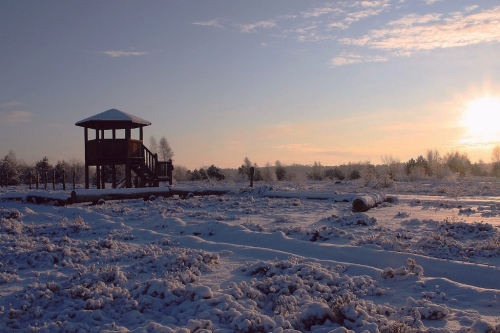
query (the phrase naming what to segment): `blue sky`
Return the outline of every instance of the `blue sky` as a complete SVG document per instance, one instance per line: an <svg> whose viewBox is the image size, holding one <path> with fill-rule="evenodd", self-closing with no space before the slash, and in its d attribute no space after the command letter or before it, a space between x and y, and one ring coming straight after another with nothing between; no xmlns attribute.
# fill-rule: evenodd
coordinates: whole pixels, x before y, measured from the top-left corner
<svg viewBox="0 0 500 333"><path fill-rule="evenodd" d="M260 165L273 162L312 164L315 160L327 165L370 160L378 164L382 155L390 154L404 161L434 148L443 154L455 150L468 153L473 161L490 159L493 146L500 143L500 125L480 134L481 128L497 120L500 113L500 5L497 1L416 0L329 1L219 1L0 1L0 156L12 149L24 161L33 162L46 156L52 161L75 158L83 159L83 130L73 125L78 121L111 108L116 108L151 121L153 125L145 128L145 136L166 137L175 153L174 162L192 168L213 164L223 167L238 167L246 156ZM478 105L486 106L487 111L478 110Z"/></svg>

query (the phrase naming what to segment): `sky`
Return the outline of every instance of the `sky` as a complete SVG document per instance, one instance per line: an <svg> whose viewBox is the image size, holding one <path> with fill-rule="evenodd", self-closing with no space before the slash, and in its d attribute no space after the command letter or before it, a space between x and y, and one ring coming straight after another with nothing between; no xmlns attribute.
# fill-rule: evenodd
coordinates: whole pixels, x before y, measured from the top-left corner
<svg viewBox="0 0 500 333"><path fill-rule="evenodd" d="M17 1L2 0L0 6L0 158L13 149L18 158L31 163L47 156L51 162L84 158L83 129L75 126L75 122L110 109L115 108L148 120L153 124L144 128L145 139L166 137L174 153L174 163L192 169L214 164L220 167L238 167L246 157L260 166L279 160L284 163L336 165L350 162L369 161L377 165L387 154L404 161L436 148L442 155L454 151L467 153L471 160L490 162L493 148L500 140L500 1L438 0L296 1L214 1Z"/></svg>

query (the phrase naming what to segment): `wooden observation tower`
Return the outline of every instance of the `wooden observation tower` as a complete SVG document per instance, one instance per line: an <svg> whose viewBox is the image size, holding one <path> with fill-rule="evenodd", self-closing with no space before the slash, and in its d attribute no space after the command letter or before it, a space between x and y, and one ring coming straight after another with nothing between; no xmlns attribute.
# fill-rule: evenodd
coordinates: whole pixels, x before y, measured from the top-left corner
<svg viewBox="0 0 500 333"><path fill-rule="evenodd" d="M112 170L112 178L113 188L117 187L116 170L116 165L125 165L125 174L124 185L128 188L132 188L132 170L136 176L136 187L154 186L158 187L160 182L167 181L172 185L172 174L173 168L172 161L159 161L156 153L154 154L143 145L143 127L152 124L148 121L116 109L112 109L77 122L76 126L84 127L85 149L85 187L89 190L89 166L96 166L97 188L104 188L105 166L110 166ZM138 139L131 139L134 129L139 129ZM95 130L95 136L91 138L93 132L88 129Z"/></svg>

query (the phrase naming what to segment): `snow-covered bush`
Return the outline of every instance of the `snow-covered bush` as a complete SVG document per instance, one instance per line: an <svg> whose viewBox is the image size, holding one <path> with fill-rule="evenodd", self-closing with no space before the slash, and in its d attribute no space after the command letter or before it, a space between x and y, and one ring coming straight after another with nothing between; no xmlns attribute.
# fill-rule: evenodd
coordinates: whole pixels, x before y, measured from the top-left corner
<svg viewBox="0 0 500 333"><path fill-rule="evenodd" d="M408 258L407 261L408 267L404 266L398 267L400 268L395 269L388 267L381 271L381 276L384 278L393 278L399 276L406 276L412 274L418 277L423 276L424 272L424 269L419 265L417 265L415 260L411 258Z"/></svg>
<svg viewBox="0 0 500 333"><path fill-rule="evenodd" d="M2 208L4 207L0 208L0 218L11 219L16 219L22 216L22 215L18 209L14 208Z"/></svg>
<svg viewBox="0 0 500 333"><path fill-rule="evenodd" d="M340 216L333 215L320 221L327 221L339 226L343 227L350 226L348 227L357 226L372 226L378 223L376 217L370 217L364 213L356 213L352 212L348 215Z"/></svg>

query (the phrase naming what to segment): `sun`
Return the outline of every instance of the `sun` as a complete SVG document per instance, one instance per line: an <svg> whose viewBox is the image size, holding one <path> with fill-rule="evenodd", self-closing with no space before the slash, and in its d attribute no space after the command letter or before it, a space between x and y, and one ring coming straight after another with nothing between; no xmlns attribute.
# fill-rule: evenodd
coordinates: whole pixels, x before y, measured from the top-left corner
<svg viewBox="0 0 500 333"><path fill-rule="evenodd" d="M500 140L500 97L487 97L476 99L471 101L467 104L467 108L462 120L462 124L466 127L466 134L468 141L472 141L476 143L487 143Z"/></svg>

